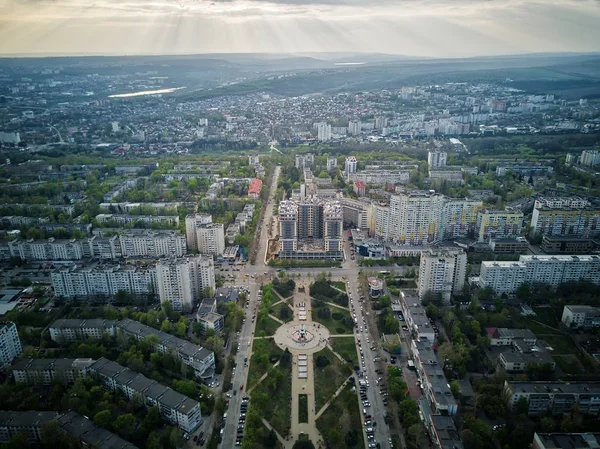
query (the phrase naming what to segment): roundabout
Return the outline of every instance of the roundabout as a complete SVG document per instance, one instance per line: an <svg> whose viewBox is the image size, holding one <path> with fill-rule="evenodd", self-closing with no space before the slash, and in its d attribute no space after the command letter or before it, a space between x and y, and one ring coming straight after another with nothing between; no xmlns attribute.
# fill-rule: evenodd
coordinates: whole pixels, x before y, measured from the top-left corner
<svg viewBox="0 0 600 449"><path fill-rule="evenodd" d="M318 323L311 322L303 323L294 321L283 325L278 328L274 336L275 343L282 349L287 349L293 353L314 353L323 349L327 344L329 340L330 334L329 330L324 326Z"/></svg>

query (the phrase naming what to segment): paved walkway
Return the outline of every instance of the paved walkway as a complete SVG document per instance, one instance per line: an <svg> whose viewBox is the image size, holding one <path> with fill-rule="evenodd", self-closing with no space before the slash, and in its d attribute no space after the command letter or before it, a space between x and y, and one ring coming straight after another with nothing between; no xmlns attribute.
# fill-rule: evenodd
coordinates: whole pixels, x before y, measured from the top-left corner
<svg viewBox="0 0 600 449"><path fill-rule="evenodd" d="M268 314L269 317L274 320L283 325L284 324L286 323L280 319L276 317L271 314Z"/></svg>
<svg viewBox="0 0 600 449"><path fill-rule="evenodd" d="M278 360L271 368L259 378L255 385L254 385L249 389L247 391L248 395L249 394L266 378L272 369L278 366L280 362Z"/></svg>

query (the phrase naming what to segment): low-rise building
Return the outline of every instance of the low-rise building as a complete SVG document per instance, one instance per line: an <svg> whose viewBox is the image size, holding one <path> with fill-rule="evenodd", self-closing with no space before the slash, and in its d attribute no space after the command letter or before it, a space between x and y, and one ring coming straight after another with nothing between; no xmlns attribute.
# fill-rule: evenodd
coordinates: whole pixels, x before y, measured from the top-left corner
<svg viewBox="0 0 600 449"><path fill-rule="evenodd" d="M13 360L23 352L17 328L15 324L11 322L7 322L5 323L0 323L0 366L11 363Z"/></svg>
<svg viewBox="0 0 600 449"><path fill-rule="evenodd" d="M131 401L134 397L141 397L147 407L158 406L162 416L168 421L176 425L186 432L192 432L200 426L202 422L200 404L196 401L127 368L105 358L100 358L89 367L89 372L99 377L102 384L110 391L120 391Z"/></svg>
<svg viewBox="0 0 600 449"><path fill-rule="evenodd" d="M67 342L89 339L97 340L103 338L104 335L115 336L116 332L115 327L117 320L109 320L100 318L98 319L89 319L85 320L77 319L60 319L53 322L50 326L49 331L51 339L58 342L63 341Z"/></svg>
<svg viewBox="0 0 600 449"><path fill-rule="evenodd" d="M487 334L490 336L490 342L491 346L511 346L518 344L531 346L535 345L537 338L530 329L522 329L500 328L491 327L486 329Z"/></svg>
<svg viewBox="0 0 600 449"><path fill-rule="evenodd" d="M528 244L527 240L523 237L518 237L516 238L494 238L490 239L489 244L490 248L494 253L501 254L523 254L527 253L528 249Z"/></svg>
<svg viewBox="0 0 600 449"><path fill-rule="evenodd" d="M600 434L596 433L539 433L535 432L531 448L534 449L596 449L600 447Z"/></svg>
<svg viewBox="0 0 600 449"><path fill-rule="evenodd" d="M564 383L560 382L513 382L505 381L504 390L508 408L512 413L517 413L519 402L523 399L527 405L527 414L534 416L544 415L548 413L554 416L560 416L571 411L573 405L577 404L580 412L587 415L598 416L600 409L600 384L577 382Z"/></svg>
<svg viewBox="0 0 600 449"><path fill-rule="evenodd" d="M80 358L76 359L30 359L20 360L12 366L15 382L30 385L49 385L55 382L64 385L72 384L77 379L82 379L86 377L88 367L95 361L90 358Z"/></svg>
<svg viewBox="0 0 600 449"><path fill-rule="evenodd" d="M248 190L248 196L254 199L258 199L259 198L262 187L262 180L255 178L250 183Z"/></svg>
<svg viewBox="0 0 600 449"><path fill-rule="evenodd" d="M587 329L600 327L600 308L586 305L566 305L564 307L561 320L564 325L570 328L578 328Z"/></svg>
<svg viewBox="0 0 600 449"><path fill-rule="evenodd" d="M210 312L198 317L198 322L201 327L201 331L204 336L207 330L211 330L218 334L221 334L224 328L224 319L223 315L214 312Z"/></svg>
<svg viewBox="0 0 600 449"><path fill-rule="evenodd" d="M595 249L596 245L592 239L566 236L554 236L544 235L542 241L540 248L547 254L589 254Z"/></svg>
<svg viewBox="0 0 600 449"><path fill-rule="evenodd" d="M498 362L505 371L509 373L524 373L528 366L535 365L535 366L544 365L549 365L553 371L556 366L554 359L548 353L535 351L521 352L514 350L510 350L501 353L498 358Z"/></svg>

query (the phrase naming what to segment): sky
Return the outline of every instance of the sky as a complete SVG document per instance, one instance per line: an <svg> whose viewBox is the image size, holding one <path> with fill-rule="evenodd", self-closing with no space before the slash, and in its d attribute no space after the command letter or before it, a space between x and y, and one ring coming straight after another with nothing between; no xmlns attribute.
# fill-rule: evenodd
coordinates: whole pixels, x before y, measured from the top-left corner
<svg viewBox="0 0 600 449"><path fill-rule="evenodd" d="M342 52L378 53L432 57L460 57L541 52L600 52L600 0L241 0L0 0L0 54L39 55L74 54L119 54L274 53Z"/></svg>

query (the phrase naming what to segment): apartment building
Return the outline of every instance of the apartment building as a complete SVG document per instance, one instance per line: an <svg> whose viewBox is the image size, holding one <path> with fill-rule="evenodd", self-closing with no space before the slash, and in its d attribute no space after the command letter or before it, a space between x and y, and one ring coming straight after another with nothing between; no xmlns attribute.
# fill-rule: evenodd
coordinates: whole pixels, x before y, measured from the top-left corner
<svg viewBox="0 0 600 449"><path fill-rule="evenodd" d="M483 209L483 202L479 200L463 199L454 199L446 198L442 209L441 226L441 238L446 240L461 237L475 237L477 232L476 227L478 212Z"/></svg>
<svg viewBox="0 0 600 449"><path fill-rule="evenodd" d="M564 306L561 320L564 325L570 328L590 329L600 327L600 308L586 305L568 305Z"/></svg>
<svg viewBox="0 0 600 449"><path fill-rule="evenodd" d="M426 340L431 342L435 341L435 333L427 316L424 308L417 297L407 295L403 292L401 292L400 301L401 310L405 319L406 324L414 338L418 340Z"/></svg>
<svg viewBox="0 0 600 449"><path fill-rule="evenodd" d="M343 213L343 221L344 225L363 230L369 230L372 217L372 204L368 201L363 201L346 198L339 198L339 202L342 207Z"/></svg>
<svg viewBox="0 0 600 449"><path fill-rule="evenodd" d="M154 347L155 351L163 353L171 353L184 364L192 367L198 377L209 378L214 374L215 364L214 353L204 348L143 324L135 320L127 319L119 321L104 320L103 324L95 323L91 320L83 320L75 319L69 320L61 319L52 323L49 327L51 339L56 342L82 340L87 338L98 339L105 333L113 337L120 334L128 337L133 336L137 340L141 340L152 335L157 337L158 341ZM82 332L82 329L90 329L90 331Z"/></svg>
<svg viewBox="0 0 600 449"><path fill-rule="evenodd" d="M571 411L573 405L577 404L580 412L587 415L598 416L600 409L600 384L577 382L562 383L558 382L514 382L504 381L504 392L510 412L517 413L519 401L523 398L527 405L527 413L535 417L549 413L554 416L560 416Z"/></svg>
<svg viewBox="0 0 600 449"><path fill-rule="evenodd" d="M460 435L452 417L440 415L430 415L429 419L425 420L426 427L435 449L464 449L464 446L460 438Z"/></svg>
<svg viewBox="0 0 600 449"><path fill-rule="evenodd" d="M115 260L121 257L122 253L120 244L119 237L115 235L111 236L104 236L94 235L94 236L85 240L82 244L82 248L84 257L95 258L105 260ZM148 231L142 230L144 232Z"/></svg>
<svg viewBox="0 0 600 449"><path fill-rule="evenodd" d="M97 376L104 387L111 391L121 391L130 401L135 397L141 397L146 407L158 406L162 416L168 421L176 425L186 432L192 432L200 426L202 422L200 404L196 401L127 368L105 358L101 358L88 367L90 373Z"/></svg>
<svg viewBox="0 0 600 449"><path fill-rule="evenodd" d="M513 293L523 283L533 284L538 283L549 284L556 287L560 284L572 281L588 281L600 285L600 256L591 255L571 256L564 255L550 256L521 255L519 262L496 262L486 261L482 262L478 285L483 288L490 287L497 293Z"/></svg>
<svg viewBox="0 0 600 449"><path fill-rule="evenodd" d="M89 339L97 340L103 338L105 334L111 337L116 336L115 327L117 320L111 320L99 318L97 319L88 319L84 320L78 319L60 319L53 322L49 328L49 332L50 336L53 341L61 341L68 342Z"/></svg>
<svg viewBox="0 0 600 449"><path fill-rule="evenodd" d="M32 239L25 241L15 241L10 243L15 249L12 251L14 256L20 257L23 260L31 261L54 260L79 260L84 257L81 244L77 239L63 240L53 238L36 240Z"/></svg>
<svg viewBox="0 0 600 449"><path fill-rule="evenodd" d="M554 198L541 197L535 201L532 215L531 226L531 231L532 235L539 234L550 236L593 237L600 234L600 209L591 205L589 201L580 197Z"/></svg>
<svg viewBox="0 0 600 449"><path fill-rule="evenodd" d="M357 172L357 160L354 156L350 156L345 158L345 174L348 179L349 179L351 174L353 174Z"/></svg>
<svg viewBox="0 0 600 449"><path fill-rule="evenodd" d="M429 150L428 153L428 163L429 169L438 169L446 167L447 157L447 153L443 151L435 150Z"/></svg>
<svg viewBox="0 0 600 449"><path fill-rule="evenodd" d="M343 208L339 202L326 200L317 196L309 196L298 201L292 200L283 200L279 206L279 257L287 259L340 259L343 255L342 251L343 233Z"/></svg>
<svg viewBox="0 0 600 449"><path fill-rule="evenodd" d="M28 442L33 444L41 442L41 430L44 424L55 421L59 416L58 412L52 411L0 411L0 443L8 443L14 437L22 433Z"/></svg>
<svg viewBox="0 0 600 449"><path fill-rule="evenodd" d="M444 197L434 192L409 192L391 196L389 207L377 207L375 214L375 230L377 236L401 245L418 246L433 244L438 241L444 202Z"/></svg>
<svg viewBox="0 0 600 449"><path fill-rule="evenodd" d="M162 259L157 263L156 268L157 290L161 303L167 301L172 305L174 311L181 312L189 312L193 307L205 294L207 288L210 288L214 293L215 287L215 282L214 263L212 257L200 255L189 255L184 257Z"/></svg>
<svg viewBox="0 0 600 449"><path fill-rule="evenodd" d="M150 228L152 224L156 223L159 224L166 224L175 227L179 225L179 217L176 215L136 215L114 214L99 214L94 218L100 223L113 224L119 226L143 224L146 228Z"/></svg>
<svg viewBox="0 0 600 449"><path fill-rule="evenodd" d="M185 236L175 231L166 230L162 231L145 231L141 233L135 232L129 232L118 235L120 250L123 257L150 257L154 258L165 257L181 257L187 253L186 242Z"/></svg>
<svg viewBox="0 0 600 449"><path fill-rule="evenodd" d="M444 301L449 303L452 294L457 294L462 292L466 276L467 256L465 252L459 248L433 248L426 251L422 252L420 262L418 289L420 299L428 292L441 293Z"/></svg>
<svg viewBox="0 0 600 449"><path fill-rule="evenodd" d="M64 385L68 385L74 383L76 379L84 379L87 375L87 368L95 361L90 358L80 358L76 359L31 359L21 360L13 365L12 371L15 382L30 385L49 385L55 382Z"/></svg>
<svg viewBox="0 0 600 449"><path fill-rule="evenodd" d="M314 163L314 154L310 153L306 153L308 154L296 154L295 159L295 167L299 169L304 169L304 168L312 166ZM329 136L331 136L331 129L329 126ZM326 140L328 140L332 137L328 137L330 138Z"/></svg>
<svg viewBox="0 0 600 449"><path fill-rule="evenodd" d="M186 216L185 220L186 228L186 239L188 250L193 251L198 249L198 245L197 238L196 229L201 226L205 225L212 224L212 216L207 214L195 214Z"/></svg>
<svg viewBox="0 0 600 449"><path fill-rule="evenodd" d="M436 354L433 349L432 342L428 340L424 339L422 340L412 340L411 345L411 351L417 372L422 382L424 394L431 409L433 414L454 416L458 410L458 405L450 390L449 385L443 370L443 365L440 364Z"/></svg>
<svg viewBox="0 0 600 449"><path fill-rule="evenodd" d="M224 316L214 312L209 312L208 314L198 315L197 320L201 327L201 331L203 336L207 330L211 330L218 334L222 334L224 327Z"/></svg>
<svg viewBox="0 0 600 449"><path fill-rule="evenodd" d="M326 163L327 171L330 172L336 170L338 162L337 159L337 157L333 156L327 156L327 165Z"/></svg>
<svg viewBox="0 0 600 449"><path fill-rule="evenodd" d="M6 322L4 323L0 323L0 366L12 363L13 360L23 352L17 328L15 324L11 322Z"/></svg>
<svg viewBox="0 0 600 449"><path fill-rule="evenodd" d="M193 368L196 375L205 379L209 379L214 375L215 365L214 353L204 348L150 327L133 320L127 319L118 322L115 326L118 332L126 336L134 336L137 340L141 340L148 336L153 335L158 336L158 342L153 349L162 353L170 353L177 357L182 363Z"/></svg>
<svg viewBox="0 0 600 449"><path fill-rule="evenodd" d="M366 184L373 184L381 186L389 185L404 184L408 183L410 176L410 169L396 169L392 170L376 169L371 170L362 170L359 172L353 172L347 175L349 182L362 182Z"/></svg>
<svg viewBox="0 0 600 449"><path fill-rule="evenodd" d="M216 256L222 255L225 249L225 235L224 224L219 223L202 224L196 228L196 236L197 248L200 254Z"/></svg>
<svg viewBox="0 0 600 449"><path fill-rule="evenodd" d="M491 239L504 238L514 238L520 236L523 229L524 214L522 212L481 210L477 216L476 228L479 242L487 242Z"/></svg>
<svg viewBox="0 0 600 449"><path fill-rule="evenodd" d="M144 268L124 265L94 264L85 267L72 266L59 268L51 273L51 281L55 296L68 299L75 298L106 297L115 295L119 290L136 295L155 294L158 290L155 267Z"/></svg>

